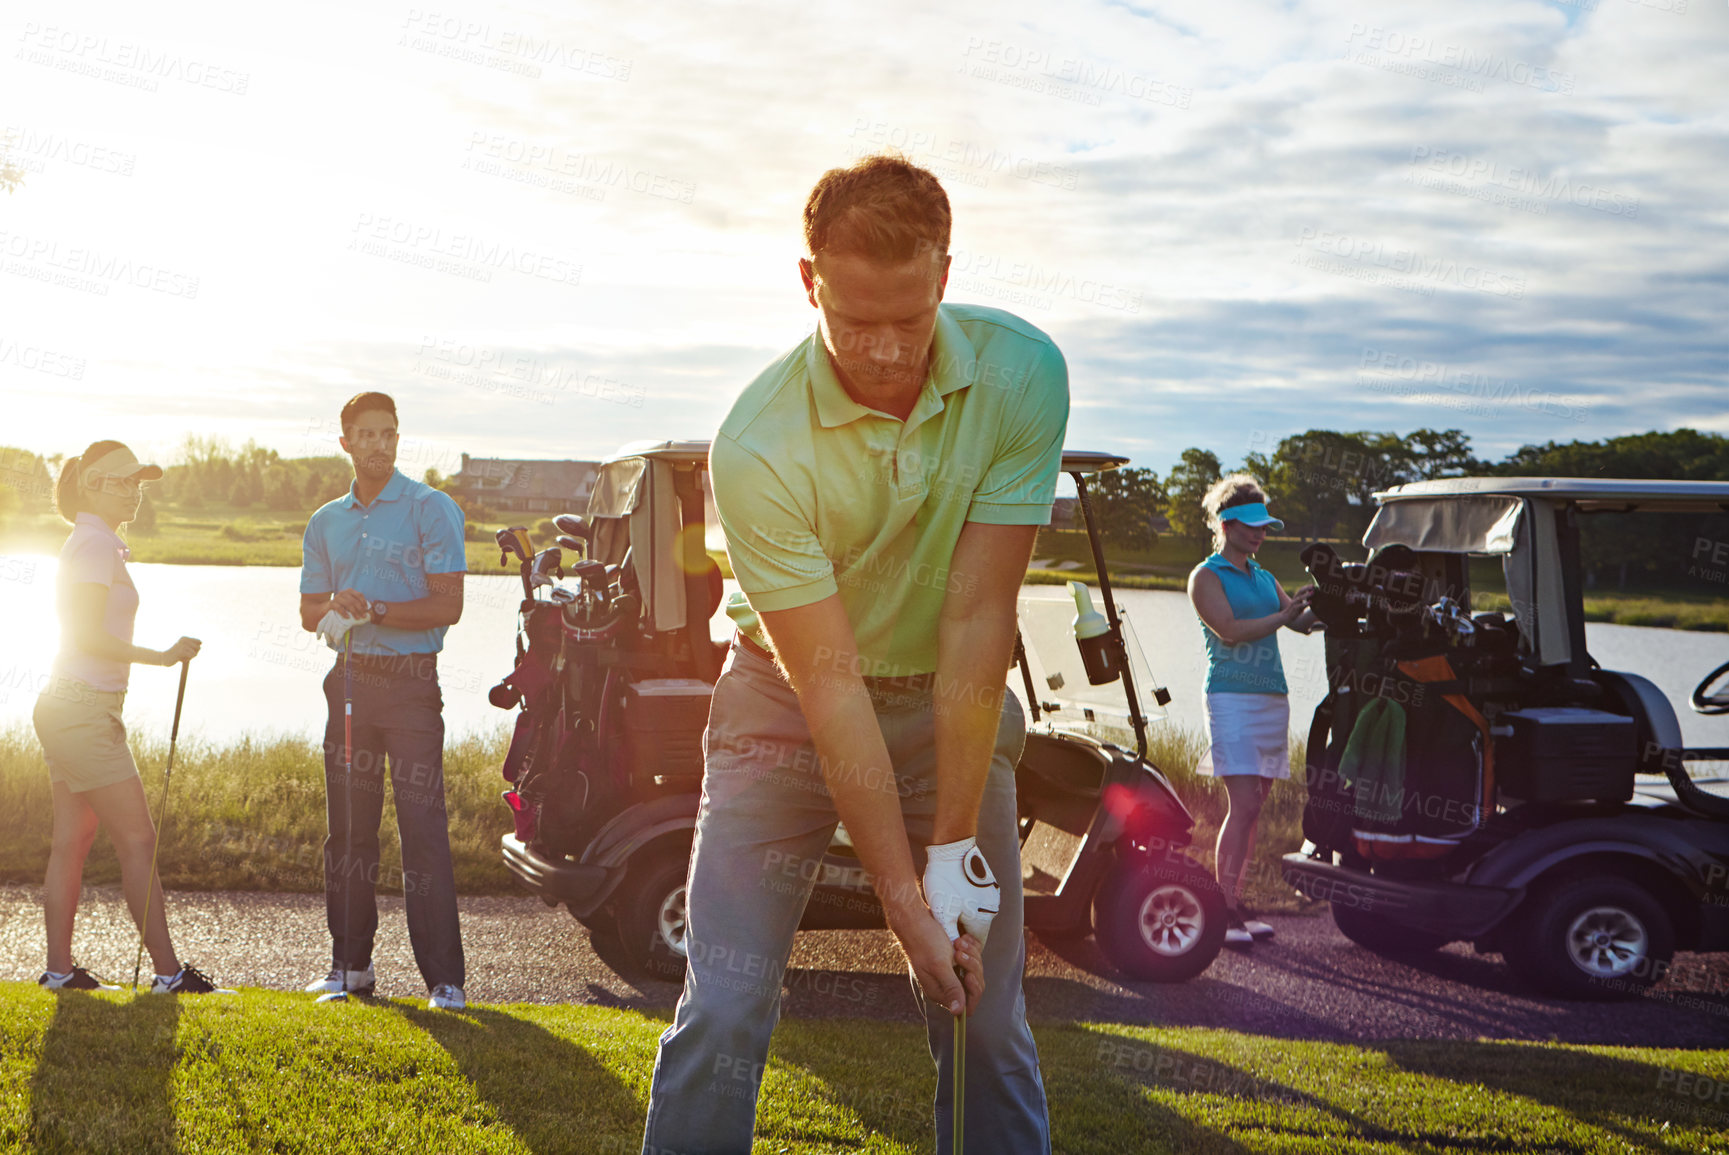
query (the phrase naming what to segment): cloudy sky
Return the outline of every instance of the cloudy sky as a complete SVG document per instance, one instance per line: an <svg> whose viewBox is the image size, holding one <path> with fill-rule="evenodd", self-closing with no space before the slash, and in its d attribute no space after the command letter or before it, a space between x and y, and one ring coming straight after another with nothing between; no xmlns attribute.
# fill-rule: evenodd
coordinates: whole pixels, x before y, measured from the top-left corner
<svg viewBox="0 0 1729 1155"><path fill-rule="evenodd" d="M340 401L363 387L398 395L411 470L474 455L596 457L635 437L708 437L736 391L814 321L797 283L799 207L819 173L869 151L896 147L943 178L956 215L950 299L1010 307L1054 335L1069 356L1074 402L1069 444L1117 450L1162 471L1190 444L1214 449L1229 464L1300 429L1463 428L1480 455L1498 457L1523 444L1690 426L1729 434L1729 193L1729 5L1722 0L1206 3L542 4L305 3L289 6L22 2L6 6L0 120L24 184L0 200L0 442L60 453L109 435L167 457L188 433L259 442L291 455L331 451Z"/></svg>

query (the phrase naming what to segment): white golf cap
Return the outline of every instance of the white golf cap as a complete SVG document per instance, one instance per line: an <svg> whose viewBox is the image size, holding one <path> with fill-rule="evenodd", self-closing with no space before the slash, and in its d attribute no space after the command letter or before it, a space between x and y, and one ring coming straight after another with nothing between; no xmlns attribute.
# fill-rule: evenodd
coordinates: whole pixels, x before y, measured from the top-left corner
<svg viewBox="0 0 1729 1155"><path fill-rule="evenodd" d="M122 446L110 451L94 461L81 461L81 472L86 488L90 488L93 475L111 476L124 479L135 477L142 481L154 481L163 478L163 470L155 465L140 463L130 450Z"/></svg>

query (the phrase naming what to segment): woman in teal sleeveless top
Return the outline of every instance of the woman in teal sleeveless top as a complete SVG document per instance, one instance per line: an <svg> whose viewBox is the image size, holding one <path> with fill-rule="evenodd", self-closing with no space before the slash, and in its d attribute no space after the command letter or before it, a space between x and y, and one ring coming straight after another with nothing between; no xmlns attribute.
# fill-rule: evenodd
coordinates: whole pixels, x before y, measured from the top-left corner
<svg viewBox="0 0 1729 1155"><path fill-rule="evenodd" d="M1227 944L1245 946L1274 932L1265 922L1247 917L1240 905L1240 892L1260 810L1275 780L1289 778L1289 705L1276 634L1283 625L1308 633L1317 622L1307 605L1312 586L1288 597L1272 575L1252 559L1270 529L1283 529L1283 524L1268 512L1265 494L1251 476L1236 473L1215 484L1202 501L1217 550L1191 572L1187 589L1200 621L1209 663L1205 693L1208 747L1196 770L1219 777L1226 787L1228 811L1216 847L1216 872L1228 909Z"/></svg>

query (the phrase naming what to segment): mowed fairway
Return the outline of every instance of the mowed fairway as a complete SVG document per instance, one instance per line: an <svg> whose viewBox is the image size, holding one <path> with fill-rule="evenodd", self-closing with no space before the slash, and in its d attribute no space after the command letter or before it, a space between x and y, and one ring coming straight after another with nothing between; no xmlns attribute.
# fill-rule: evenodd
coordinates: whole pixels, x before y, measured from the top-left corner
<svg viewBox="0 0 1729 1155"><path fill-rule="evenodd" d="M438 1014L401 1000L318 1007L303 996L248 990L233 998L188 999L51 993L17 983L0 985L0 1148L68 1152L636 1152L661 1017L596 1007L512 1005ZM1224 1031L1073 1024L1036 1027L1051 1104L1054 1150L1065 1153L1297 1151L1729 1151L1729 1053L1497 1042L1406 1042L1361 1046L1270 1039ZM930 1151L932 1072L918 1027L857 1020L784 1021L763 1079L757 1152ZM708 1094L748 1094L759 1073L719 1062Z"/></svg>

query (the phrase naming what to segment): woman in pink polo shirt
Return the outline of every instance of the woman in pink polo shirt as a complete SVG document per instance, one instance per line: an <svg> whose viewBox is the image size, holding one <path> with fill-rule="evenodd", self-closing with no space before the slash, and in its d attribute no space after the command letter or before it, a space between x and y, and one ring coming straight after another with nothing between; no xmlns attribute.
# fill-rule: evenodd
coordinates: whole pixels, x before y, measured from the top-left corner
<svg viewBox="0 0 1729 1155"><path fill-rule="evenodd" d="M156 972L150 991L158 993L209 993L216 988L202 973L177 961L167 928L159 880L153 870L156 833L136 766L127 745L121 710L132 663L171 666L197 655L201 642L185 636L164 652L131 644L139 596L126 570L130 552L117 530L140 509L143 482L161 478L159 467L139 463L130 450L117 441L99 441L65 463L56 488L56 509L74 527L59 555L56 593L63 638L52 677L34 707L33 722L49 768L53 801L53 833L44 894L48 960L40 984L50 989L114 990L71 961L71 940L84 863L99 826L106 828L118 854L124 892L135 922L142 922L148 899L148 925L143 936Z"/></svg>

